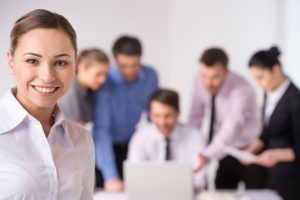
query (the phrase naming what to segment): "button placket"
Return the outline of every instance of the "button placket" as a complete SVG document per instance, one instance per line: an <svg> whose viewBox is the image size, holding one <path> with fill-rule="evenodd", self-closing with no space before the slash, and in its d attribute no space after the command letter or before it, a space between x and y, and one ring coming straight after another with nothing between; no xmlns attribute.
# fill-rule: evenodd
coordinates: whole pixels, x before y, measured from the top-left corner
<svg viewBox="0 0 300 200"><path fill-rule="evenodd" d="M58 181L56 168L54 162L50 145L46 137L42 127L40 123L36 119L32 119L30 120L34 120L33 126L36 131L35 134L37 137L38 144L40 147L41 152L43 156L43 159L45 164L49 179L49 195L50 199L57 200L58 196ZM51 128L49 135L50 135L52 129Z"/></svg>
<svg viewBox="0 0 300 200"><path fill-rule="evenodd" d="M47 141L48 151L49 155L50 153L49 160L50 165L51 163L51 167L49 167L49 169L52 175L53 181L53 186L51 191L51 195L53 199L57 199L58 197L58 177L56 167L53 159L51 146L53 133L52 133L55 129L55 124L50 130L48 137L48 140L46 137L45 140Z"/></svg>

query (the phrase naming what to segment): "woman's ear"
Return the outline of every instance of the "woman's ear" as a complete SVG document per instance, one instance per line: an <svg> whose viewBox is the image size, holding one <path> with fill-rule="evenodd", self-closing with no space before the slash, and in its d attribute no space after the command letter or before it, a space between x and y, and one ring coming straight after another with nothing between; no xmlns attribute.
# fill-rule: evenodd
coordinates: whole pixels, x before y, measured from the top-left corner
<svg viewBox="0 0 300 200"><path fill-rule="evenodd" d="M9 72L12 74L14 74L14 63L13 56L11 52L12 51L8 51L7 53L8 65Z"/></svg>
<svg viewBox="0 0 300 200"><path fill-rule="evenodd" d="M282 72L281 66L279 64L275 64L272 69L273 69L274 72L277 73L277 74Z"/></svg>

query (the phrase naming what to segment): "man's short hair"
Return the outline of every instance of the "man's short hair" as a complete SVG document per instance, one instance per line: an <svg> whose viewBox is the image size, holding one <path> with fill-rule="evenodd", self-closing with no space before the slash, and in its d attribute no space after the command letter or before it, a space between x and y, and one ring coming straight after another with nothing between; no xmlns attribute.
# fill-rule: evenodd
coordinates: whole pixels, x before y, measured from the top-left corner
<svg viewBox="0 0 300 200"><path fill-rule="evenodd" d="M123 54L132 56L134 55L141 56L142 54L142 47L140 42L138 39L138 38L133 37L124 35L124 36L119 37L115 42L112 49L113 53L113 54L115 57L119 54Z"/></svg>
<svg viewBox="0 0 300 200"><path fill-rule="evenodd" d="M228 66L228 62L229 60L227 55L223 49L219 48L210 48L206 50L205 50L201 57L200 57L199 61L203 63L207 66L212 66L216 64L220 64L224 66L226 69Z"/></svg>
<svg viewBox="0 0 300 200"><path fill-rule="evenodd" d="M157 101L163 104L170 106L177 111L179 111L179 97L178 93L172 90L166 89L159 89L151 96L150 101L150 105L152 101Z"/></svg>

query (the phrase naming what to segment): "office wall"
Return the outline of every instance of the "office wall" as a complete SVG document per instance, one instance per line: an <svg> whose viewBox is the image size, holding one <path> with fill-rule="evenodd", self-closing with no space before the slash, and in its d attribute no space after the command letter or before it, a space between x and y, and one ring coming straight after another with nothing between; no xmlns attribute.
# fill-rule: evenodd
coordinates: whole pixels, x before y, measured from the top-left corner
<svg viewBox="0 0 300 200"><path fill-rule="evenodd" d="M247 62L252 53L261 48L267 48L274 44L278 45L282 48L283 54L282 59L286 70L300 85L300 60L298 54L300 46L300 12L300 1L294 0L245 0L241 1L237 0L163 0L125 0L102 0L96 1L89 0L81 1L63 0L42 1L34 0L21 1L15 0L1 0L0 6L0 96L14 83L13 78L7 71L6 55L9 45L9 34L15 20L27 11L38 8L45 8L62 14L68 18L74 26L78 35L79 48L94 47L100 47L110 53L112 41L119 35L125 33L136 35L143 41L144 49L143 61L156 67L159 74L162 86L173 88L181 93L182 120L186 121L189 111L193 80L197 70L197 61L199 56L204 49L211 46L221 46L227 51L230 57L230 68L244 76L253 83L247 71Z"/></svg>
<svg viewBox="0 0 300 200"><path fill-rule="evenodd" d="M42 8L57 12L64 15L72 24L77 32L79 49L91 47L98 47L103 49L110 54L112 42L121 34L128 34L137 35L142 41L144 48L144 54L143 58L144 62L155 66L159 74L167 74L164 70L167 64L167 60L165 56L167 54L168 22L169 24L168 13L169 1L151 0L144 1L134 0L128 0L124 1L120 0L98 0L100 1L92 0L77 1L69 0L50 0L46 1L32 0L21 1L17 0L0 0L0 67L0 95L10 87L14 83L13 78L7 71L6 53L9 47L9 35L14 22L22 15L33 9ZM163 85L166 81L162 80Z"/></svg>
<svg viewBox="0 0 300 200"><path fill-rule="evenodd" d="M293 80L297 85L299 88L300 86L300 32L300 25L299 27L300 21L300 1L296 0L287 0L285 6L285 21L283 29L285 30L285 36L284 34L285 41L284 46L285 48L283 54L284 57L283 62L284 67L287 73Z"/></svg>
<svg viewBox="0 0 300 200"><path fill-rule="evenodd" d="M185 121L189 112L191 100L191 95L193 83L193 78L198 68L198 59L203 50L212 46L219 46L223 48L228 52L230 59L229 67L236 72L241 74L251 81L247 69L247 63L249 58L253 52L260 48L267 48L271 45L280 43L281 39L278 33L281 25L276 23L281 16L278 13L278 5L277 1L269 0L260 1L260 0L243 1L229 0L224 1L214 0L191 0L188 5L185 1L177 0L171 7L170 39L169 48L170 58L168 68L168 84L173 87L179 89L183 97L182 100L183 113L182 117Z"/></svg>

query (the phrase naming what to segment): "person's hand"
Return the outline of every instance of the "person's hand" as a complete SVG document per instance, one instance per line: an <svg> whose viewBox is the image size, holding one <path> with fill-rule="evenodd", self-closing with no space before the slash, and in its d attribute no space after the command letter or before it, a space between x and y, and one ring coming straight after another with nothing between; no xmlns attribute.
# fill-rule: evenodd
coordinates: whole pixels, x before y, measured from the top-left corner
<svg viewBox="0 0 300 200"><path fill-rule="evenodd" d="M195 172L193 173L196 173L203 169L205 165L209 162L209 159L205 156L201 154L199 154L198 159L198 163L196 167L193 171Z"/></svg>
<svg viewBox="0 0 300 200"><path fill-rule="evenodd" d="M243 150L245 153L256 154L260 151L261 151L264 146L264 144L262 140L261 139L257 139L252 143L248 146L248 147ZM254 164L257 162L255 161L251 162L243 160L240 160L238 161L244 165L248 166L249 165Z"/></svg>
<svg viewBox="0 0 300 200"><path fill-rule="evenodd" d="M244 165L247 166L254 164L256 164L256 160L252 161L249 161L245 159L246 160L243 160L239 159L239 162ZM245 150L242 152L249 153L251 152Z"/></svg>
<svg viewBox="0 0 300 200"><path fill-rule="evenodd" d="M289 148L275 148L277 149L272 149L264 151L264 152L257 156L256 163L257 164L266 167L272 167L278 163L279 162L293 162L295 159L295 153L293 149Z"/></svg>
<svg viewBox="0 0 300 200"><path fill-rule="evenodd" d="M108 179L110 180L106 180L104 183L104 190L107 192L119 192L123 191L124 185L123 187L123 183L121 179Z"/></svg>
<svg viewBox="0 0 300 200"><path fill-rule="evenodd" d="M264 147L264 143L261 139L257 139L252 143L245 149L244 150L244 151L252 154L256 154L260 152L263 148Z"/></svg>
<svg viewBox="0 0 300 200"><path fill-rule="evenodd" d="M264 167L268 167L268 168L272 167L278 163L279 162L278 158L276 154L276 150L267 150L265 151L259 155L258 155L255 163Z"/></svg>

